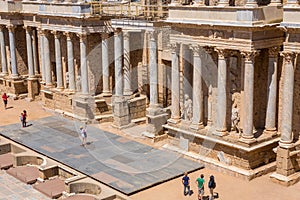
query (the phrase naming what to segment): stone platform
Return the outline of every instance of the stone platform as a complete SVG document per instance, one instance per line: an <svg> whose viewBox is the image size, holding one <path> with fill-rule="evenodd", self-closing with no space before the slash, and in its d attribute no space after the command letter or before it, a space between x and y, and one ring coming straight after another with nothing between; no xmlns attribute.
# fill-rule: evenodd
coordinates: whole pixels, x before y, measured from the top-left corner
<svg viewBox="0 0 300 200"><path fill-rule="evenodd" d="M129 195L152 186L182 175L186 171L190 172L202 168L202 164L185 159L179 154L165 150L156 149L108 132L106 132L91 126L87 128L89 144L84 147L80 146L79 127L83 124L55 116L41 119L35 121L29 122L30 126L25 128L21 128L20 124L16 124L0 127L0 134L36 151L83 173L125 194Z"/></svg>

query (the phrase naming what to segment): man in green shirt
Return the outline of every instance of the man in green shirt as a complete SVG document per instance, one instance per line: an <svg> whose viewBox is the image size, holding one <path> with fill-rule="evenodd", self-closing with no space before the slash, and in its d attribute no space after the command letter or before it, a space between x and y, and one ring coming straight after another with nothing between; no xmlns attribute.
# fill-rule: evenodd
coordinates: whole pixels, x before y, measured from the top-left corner
<svg viewBox="0 0 300 200"><path fill-rule="evenodd" d="M198 184L198 199L201 200L202 200L204 193L204 181L205 183L204 179L204 175L202 174L199 176L201 177L196 179L196 183Z"/></svg>

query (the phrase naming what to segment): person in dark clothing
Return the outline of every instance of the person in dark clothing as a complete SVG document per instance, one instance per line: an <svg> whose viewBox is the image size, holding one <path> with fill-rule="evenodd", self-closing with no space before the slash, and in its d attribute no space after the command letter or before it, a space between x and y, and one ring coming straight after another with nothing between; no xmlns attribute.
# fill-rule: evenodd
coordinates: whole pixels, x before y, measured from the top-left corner
<svg viewBox="0 0 300 200"><path fill-rule="evenodd" d="M191 194L190 187L190 177L189 179L188 174L189 173L185 172L184 177L182 179L182 183L184 186L184 194L185 196L189 194L190 195ZM187 193L186 191L187 188Z"/></svg>
<svg viewBox="0 0 300 200"><path fill-rule="evenodd" d="M213 191L216 187L216 183L213 175L211 175L208 183L208 187L210 192L210 195L209 200L213 200L214 198Z"/></svg>

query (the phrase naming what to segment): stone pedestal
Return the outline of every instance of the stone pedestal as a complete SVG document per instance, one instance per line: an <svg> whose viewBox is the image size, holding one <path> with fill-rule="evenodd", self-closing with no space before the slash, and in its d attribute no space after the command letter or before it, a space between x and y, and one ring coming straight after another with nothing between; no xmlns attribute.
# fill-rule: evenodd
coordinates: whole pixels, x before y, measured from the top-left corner
<svg viewBox="0 0 300 200"><path fill-rule="evenodd" d="M288 186L294 184L300 180L300 169L299 165L300 160L299 158L300 152L299 148L297 148L293 145L292 144L290 148L282 147L280 144L277 149L276 167L277 165L276 172L275 172L270 176L272 180L272 181Z"/></svg>
<svg viewBox="0 0 300 200"><path fill-rule="evenodd" d="M88 95L76 95L78 96L74 96L72 100L73 101L72 106L73 104L73 111L74 117L84 121L93 120L95 117L94 112L95 114L95 99L92 97Z"/></svg>
<svg viewBox="0 0 300 200"><path fill-rule="evenodd" d="M38 85L38 79L36 78L28 78L27 81L28 94L27 99L29 101L33 101L35 99L35 95L37 95L39 91L38 90L39 86Z"/></svg>
<svg viewBox="0 0 300 200"><path fill-rule="evenodd" d="M146 131L142 133L143 135L147 137L154 138L157 136L164 134L163 127L161 126L167 122L167 120L168 114L163 111L163 109L159 108L148 108L147 111L147 126Z"/></svg>
<svg viewBox="0 0 300 200"><path fill-rule="evenodd" d="M114 127L119 129L126 128L130 126L132 126L131 121L131 117L129 111L129 103L127 99L125 97L121 96L113 96L113 125Z"/></svg>

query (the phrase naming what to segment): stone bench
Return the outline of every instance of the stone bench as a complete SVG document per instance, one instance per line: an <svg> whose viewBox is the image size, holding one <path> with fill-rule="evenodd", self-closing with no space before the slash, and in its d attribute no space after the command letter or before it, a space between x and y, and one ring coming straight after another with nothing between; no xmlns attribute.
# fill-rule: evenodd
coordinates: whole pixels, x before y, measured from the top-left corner
<svg viewBox="0 0 300 200"><path fill-rule="evenodd" d="M9 153L4 154L0 155L0 167L1 171L3 169L7 169L13 166L13 162L14 158L13 154Z"/></svg>
<svg viewBox="0 0 300 200"><path fill-rule="evenodd" d="M33 166L16 166L18 167L14 167L7 170L7 173L23 182L27 184L31 184L35 183L39 175L39 171L37 167Z"/></svg>
<svg viewBox="0 0 300 200"><path fill-rule="evenodd" d="M50 180L46 180L45 182L35 184L33 187L40 192L53 199L55 198L59 198L66 189L64 181L60 179L58 177Z"/></svg>

